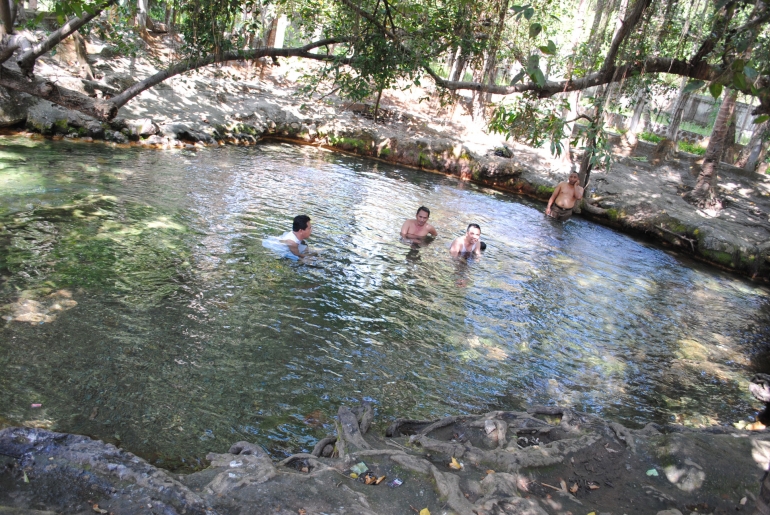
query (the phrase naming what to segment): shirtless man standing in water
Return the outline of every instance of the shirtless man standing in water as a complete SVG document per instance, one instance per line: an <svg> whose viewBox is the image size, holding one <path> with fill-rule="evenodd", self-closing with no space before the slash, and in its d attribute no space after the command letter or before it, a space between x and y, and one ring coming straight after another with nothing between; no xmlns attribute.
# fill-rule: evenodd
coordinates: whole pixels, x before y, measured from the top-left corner
<svg viewBox="0 0 770 515"><path fill-rule="evenodd" d="M479 256L481 253L481 248L480 239L481 233L480 226L475 223L470 223L466 231L466 234L455 239L450 248L450 253L453 257L462 256Z"/></svg>
<svg viewBox="0 0 770 515"><path fill-rule="evenodd" d="M426 207L422 206L418 208L415 219L406 220L402 226L400 234L405 238L423 238L429 235L434 237L437 236L437 231L432 225L427 223L430 215L430 210Z"/></svg>
<svg viewBox="0 0 770 515"><path fill-rule="evenodd" d="M576 202L583 198L584 188L578 185L579 178L577 172L572 172L569 176L568 181L559 183L555 189L548 202L545 214L560 221L566 221L572 214L572 210Z"/></svg>

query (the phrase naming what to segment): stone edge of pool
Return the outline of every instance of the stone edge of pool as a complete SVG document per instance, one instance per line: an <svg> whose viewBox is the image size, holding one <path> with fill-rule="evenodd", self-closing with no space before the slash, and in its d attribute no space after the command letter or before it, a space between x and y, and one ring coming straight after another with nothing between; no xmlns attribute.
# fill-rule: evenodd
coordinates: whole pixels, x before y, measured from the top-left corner
<svg viewBox="0 0 770 515"><path fill-rule="evenodd" d="M260 446L238 441L225 453L208 453L209 468L183 476L155 467L129 452L84 436L51 432L44 429L12 427L0 430L0 455L7 457L0 470L0 513L41 513L30 509L72 513L257 513L300 514L341 513L342 508L358 514L398 514L428 508L431 513L482 514L502 513L538 515L557 512L665 513L730 511L767 510L770 497L770 480L767 476L770 436L766 431L749 432L721 426L699 430L673 425L661 426L650 424L640 431L566 408L537 406L521 412L494 411L483 415L456 416L434 421L395 419L383 435L368 431L374 418L371 406L340 407L336 421L337 433L319 441L311 453L294 454L277 463Z"/></svg>

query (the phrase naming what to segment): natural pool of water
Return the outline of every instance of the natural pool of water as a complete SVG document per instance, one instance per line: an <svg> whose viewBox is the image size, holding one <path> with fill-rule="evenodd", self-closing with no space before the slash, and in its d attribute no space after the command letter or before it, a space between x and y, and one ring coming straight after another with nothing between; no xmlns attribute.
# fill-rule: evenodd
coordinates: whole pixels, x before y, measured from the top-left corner
<svg viewBox="0 0 770 515"><path fill-rule="evenodd" d="M579 218L560 225L545 218L541 204L484 189L450 178L283 144L165 152L7 137L0 139L0 386L0 424L31 423L105 439L165 466L192 465L209 451L223 451L236 440L258 441L277 455L311 448L316 439L330 433L337 406L364 398L374 402L379 420L401 417L424 418L494 409L518 409L534 403L569 405L632 425L648 422L728 423L750 415L752 403L745 385L770 334L770 297L766 288L693 262ZM310 247L324 249L320 257L307 263L279 259L261 244L263 238L288 230L292 216L310 214L315 225ZM422 204L429 206L440 238L418 249L398 240L400 224ZM481 260L451 260L447 248L470 221L480 223L488 248Z"/></svg>

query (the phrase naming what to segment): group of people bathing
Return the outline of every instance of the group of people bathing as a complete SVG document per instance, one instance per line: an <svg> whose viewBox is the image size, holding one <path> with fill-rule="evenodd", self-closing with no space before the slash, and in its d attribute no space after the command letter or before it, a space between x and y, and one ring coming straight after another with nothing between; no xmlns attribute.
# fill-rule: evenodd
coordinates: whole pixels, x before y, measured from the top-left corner
<svg viewBox="0 0 770 515"><path fill-rule="evenodd" d="M578 173L572 172L567 180L558 184L548 202L545 214L557 220L564 221L570 217L575 203L583 197L584 188L578 185ZM294 218L292 229L280 236L279 241L287 246L290 252L296 257L303 257L313 254L308 251L304 240L312 234L312 226L308 215L299 215ZM481 234L481 227L475 223L470 223L464 235L457 238L452 242L449 251L453 257L462 256L478 256L486 248L486 244L480 240ZM413 241L437 236L437 231L428 221L431 212L426 206L422 206L417 209L416 218L407 220L403 223L400 233L401 237Z"/></svg>

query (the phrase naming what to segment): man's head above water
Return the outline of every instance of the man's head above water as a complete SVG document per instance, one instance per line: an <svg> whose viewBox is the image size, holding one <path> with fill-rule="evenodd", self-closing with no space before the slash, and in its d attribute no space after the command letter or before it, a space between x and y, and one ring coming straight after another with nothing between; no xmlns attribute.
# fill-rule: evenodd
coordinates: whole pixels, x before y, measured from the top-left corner
<svg viewBox="0 0 770 515"><path fill-rule="evenodd" d="M310 221L310 217L306 215L297 215L293 220L292 230L297 236L301 240L302 240L308 237L312 234L312 227Z"/></svg>
<svg viewBox="0 0 770 515"><path fill-rule="evenodd" d="M417 209L416 215L416 221L419 226L424 226L427 222L430 216L430 211L426 206L422 206Z"/></svg>

